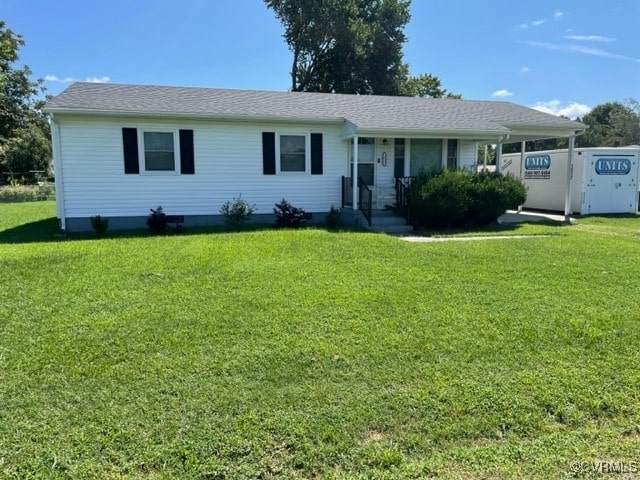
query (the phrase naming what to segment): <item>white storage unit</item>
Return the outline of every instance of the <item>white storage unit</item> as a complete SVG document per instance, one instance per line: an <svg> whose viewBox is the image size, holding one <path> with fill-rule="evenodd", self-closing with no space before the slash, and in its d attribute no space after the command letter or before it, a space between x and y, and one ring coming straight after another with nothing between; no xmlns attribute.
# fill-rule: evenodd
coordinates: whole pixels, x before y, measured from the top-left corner
<svg viewBox="0 0 640 480"><path fill-rule="evenodd" d="M638 209L638 178L640 161L640 148L634 147L628 148L578 148L574 149L571 183L571 209L573 213L586 214L611 213L636 213ZM523 164L521 153L503 154L501 162L501 172L508 173L522 179L527 189L527 199L523 207L534 209L564 211L567 180L567 172L568 150L553 150L555 151L525 152Z"/></svg>

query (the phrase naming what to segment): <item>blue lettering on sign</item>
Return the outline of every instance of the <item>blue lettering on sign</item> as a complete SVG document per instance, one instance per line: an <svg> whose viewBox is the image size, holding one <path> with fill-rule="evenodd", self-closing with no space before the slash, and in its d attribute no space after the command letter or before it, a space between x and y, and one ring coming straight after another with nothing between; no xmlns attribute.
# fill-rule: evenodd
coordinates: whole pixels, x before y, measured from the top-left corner
<svg viewBox="0 0 640 480"><path fill-rule="evenodd" d="M530 155L525 158L525 170L549 170L551 163L551 159L550 155Z"/></svg>
<svg viewBox="0 0 640 480"><path fill-rule="evenodd" d="M595 166L595 170L598 175L627 175L631 170L632 165L630 160L625 158L601 158L596 161Z"/></svg>

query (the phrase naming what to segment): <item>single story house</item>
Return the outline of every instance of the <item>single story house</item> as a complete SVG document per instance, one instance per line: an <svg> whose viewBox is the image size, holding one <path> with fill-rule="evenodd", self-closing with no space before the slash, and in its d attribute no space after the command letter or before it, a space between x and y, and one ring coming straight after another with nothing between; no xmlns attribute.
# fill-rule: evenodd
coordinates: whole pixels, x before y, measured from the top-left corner
<svg viewBox="0 0 640 480"><path fill-rule="evenodd" d="M359 208L366 213L394 204L399 180L425 170L440 168L476 168L478 144L499 144L554 137L573 137L585 130L583 124L507 102L291 92L278 92L140 85L75 83L47 102L44 111L50 115L56 188L57 213L62 231L90 230L90 216L99 215L110 218L110 229L142 227L150 209L161 205L168 215L183 216L185 226L211 224L222 221L219 212L222 204L239 196L256 205L258 218L266 221L276 203L283 198L310 213L314 221L322 221L332 205L357 213ZM358 188L352 188L351 177L358 178Z"/></svg>

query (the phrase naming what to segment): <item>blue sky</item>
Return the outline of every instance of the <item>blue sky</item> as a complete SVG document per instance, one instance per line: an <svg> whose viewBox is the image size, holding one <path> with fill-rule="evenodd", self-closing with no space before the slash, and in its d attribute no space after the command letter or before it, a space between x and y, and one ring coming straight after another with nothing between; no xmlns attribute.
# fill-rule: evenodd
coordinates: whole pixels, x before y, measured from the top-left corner
<svg viewBox="0 0 640 480"><path fill-rule="evenodd" d="M512 0L413 0L411 8L412 18L405 31L409 39L403 51L413 74L431 73L441 77L444 87L469 99L503 99L558 114L581 116L596 105L609 101L640 97L640 2L636 0L538 0L534 3ZM21 49L20 63L28 64L36 77L45 78L49 93L56 94L73 80L271 90L288 90L291 55L282 37L282 27L261 0L111 0L107 1L67 0L4 0L0 16L14 31L23 35L27 45Z"/></svg>

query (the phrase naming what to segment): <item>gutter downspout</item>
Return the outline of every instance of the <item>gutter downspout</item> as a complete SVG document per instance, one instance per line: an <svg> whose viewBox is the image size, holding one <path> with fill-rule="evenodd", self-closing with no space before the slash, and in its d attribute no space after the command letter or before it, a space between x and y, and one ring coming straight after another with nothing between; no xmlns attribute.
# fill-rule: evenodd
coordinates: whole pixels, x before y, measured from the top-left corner
<svg viewBox="0 0 640 480"><path fill-rule="evenodd" d="M56 213L60 223L59 226L62 233L66 232L66 210L64 202L64 191L63 170L61 154L60 139L60 132L59 125L53 113L50 116L50 121L52 141L52 156L55 179Z"/></svg>

